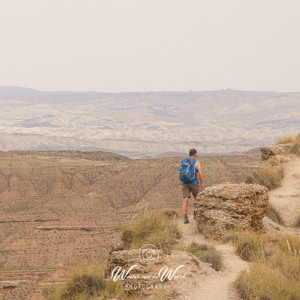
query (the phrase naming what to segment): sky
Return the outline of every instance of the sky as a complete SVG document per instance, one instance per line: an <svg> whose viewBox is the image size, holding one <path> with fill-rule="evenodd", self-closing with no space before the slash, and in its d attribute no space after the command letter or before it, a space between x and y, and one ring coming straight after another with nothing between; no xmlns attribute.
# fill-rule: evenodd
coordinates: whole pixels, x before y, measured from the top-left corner
<svg viewBox="0 0 300 300"><path fill-rule="evenodd" d="M62 90L112 92L157 91L197 91L229 89L263 91L300 92L300 0L124 0L0 0L0 85L28 87L41 90L54 91Z"/></svg>

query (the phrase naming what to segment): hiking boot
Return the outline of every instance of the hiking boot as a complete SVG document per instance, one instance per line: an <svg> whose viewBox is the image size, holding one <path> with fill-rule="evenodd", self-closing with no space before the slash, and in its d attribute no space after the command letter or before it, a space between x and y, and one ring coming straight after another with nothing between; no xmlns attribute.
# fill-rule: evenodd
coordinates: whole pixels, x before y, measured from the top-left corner
<svg viewBox="0 0 300 300"><path fill-rule="evenodd" d="M187 215L184 215L184 224L190 223L189 222Z"/></svg>

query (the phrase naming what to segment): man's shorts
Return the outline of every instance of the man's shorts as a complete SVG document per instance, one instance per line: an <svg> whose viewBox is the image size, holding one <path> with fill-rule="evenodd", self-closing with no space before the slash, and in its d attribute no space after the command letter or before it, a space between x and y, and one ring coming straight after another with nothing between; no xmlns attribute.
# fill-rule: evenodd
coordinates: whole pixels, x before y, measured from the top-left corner
<svg viewBox="0 0 300 300"><path fill-rule="evenodd" d="M196 199L197 194L198 194L200 189L198 184L184 184L182 185L183 199L190 197L190 193L191 191L193 195Z"/></svg>

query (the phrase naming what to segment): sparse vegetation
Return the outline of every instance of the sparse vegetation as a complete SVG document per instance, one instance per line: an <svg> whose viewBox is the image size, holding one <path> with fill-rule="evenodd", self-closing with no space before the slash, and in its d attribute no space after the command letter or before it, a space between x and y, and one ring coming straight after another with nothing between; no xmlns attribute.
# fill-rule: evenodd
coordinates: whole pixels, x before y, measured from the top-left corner
<svg viewBox="0 0 300 300"><path fill-rule="evenodd" d="M294 143L292 144L300 143L300 132L298 135L294 136L290 135L285 137L280 138L276 143L277 144L281 144Z"/></svg>
<svg viewBox="0 0 300 300"><path fill-rule="evenodd" d="M198 243L194 242L192 242L185 250L191 253L195 253L201 251L206 251L210 249L214 249L214 246L212 245L205 244L201 244L199 245Z"/></svg>
<svg viewBox="0 0 300 300"><path fill-rule="evenodd" d="M219 271L222 269L223 265L223 260L220 252L214 249L213 250L205 251L204 254L199 258L204 262L209 263L213 266L211 267L217 271ZM198 253L194 254L197 255L197 254Z"/></svg>
<svg viewBox="0 0 300 300"><path fill-rule="evenodd" d="M300 291L300 238L296 237L289 237L273 239L253 233L246 233L242 234L238 234L237 243L237 251L241 257L251 261L256 261L251 267L249 272L244 271L237 280L235 284L241 298L246 300L263 299L281 300L282 299L299 299Z"/></svg>
<svg viewBox="0 0 300 300"><path fill-rule="evenodd" d="M279 211L278 211L271 203L267 209L266 213L266 217L267 216L273 221L281 225L284 225L284 222Z"/></svg>
<svg viewBox="0 0 300 300"><path fill-rule="evenodd" d="M178 213L174 210L166 210L162 212L168 217L178 217Z"/></svg>
<svg viewBox="0 0 300 300"><path fill-rule="evenodd" d="M105 275L105 270L100 267L90 267L86 268L80 269L73 273L71 277L63 286L57 288L43 289L43 295L46 299L57 300L81 300L96 299L93 297L97 297L97 299L108 299L122 296L124 293L124 289L122 285L121 281L114 282L112 279L107 279Z"/></svg>
<svg viewBox="0 0 300 300"><path fill-rule="evenodd" d="M280 184L284 174L284 170L283 167L275 167L267 166L263 165L265 166L260 166L254 174L254 178L257 183L262 185L270 189L274 189L280 186Z"/></svg>
<svg viewBox="0 0 300 300"><path fill-rule="evenodd" d="M264 237L254 232L250 231L243 231L245 232L240 232L236 233L233 239L234 243L236 247L236 251L240 256L242 258L247 261L254 261L258 259L258 258L262 258L266 256L264 241Z"/></svg>
<svg viewBox="0 0 300 300"><path fill-rule="evenodd" d="M299 299L300 292L300 288L299 283L290 280L281 274L280 270L272 270L269 266L265 264L257 265L251 267L249 273L245 271L239 277L235 284L241 299L247 300L266 299L274 300L291 299Z"/></svg>
<svg viewBox="0 0 300 300"><path fill-rule="evenodd" d="M293 154L298 155L300 155L300 140L299 142L293 145L290 152Z"/></svg>
<svg viewBox="0 0 300 300"><path fill-rule="evenodd" d="M279 139L276 143L277 144L281 144L294 143L294 137L290 135L291 136L287 136Z"/></svg>
<svg viewBox="0 0 300 300"><path fill-rule="evenodd" d="M175 216L167 214L163 212L159 213L154 213L150 215L143 218L135 223L123 226L121 232L121 239L127 249L131 249L138 248L146 244L152 244L165 252L163 253L169 253L172 248L176 242L176 239L180 238L181 234L179 230Z"/></svg>
<svg viewBox="0 0 300 300"><path fill-rule="evenodd" d="M283 144L292 143L293 145L290 151L293 154L300 155L300 132L298 135L294 136L290 136L284 137L278 140L276 144Z"/></svg>
<svg viewBox="0 0 300 300"><path fill-rule="evenodd" d="M297 218L295 223L295 227L300 227L300 213Z"/></svg>
<svg viewBox="0 0 300 300"><path fill-rule="evenodd" d="M256 183L255 182L255 178L252 176L247 176L245 180L245 183L250 184Z"/></svg>
<svg viewBox="0 0 300 300"><path fill-rule="evenodd" d="M211 264L213 269L217 271L221 270L223 266L223 260L220 252L215 249L214 245L202 244L198 244L194 242L192 242L186 249L186 251L190 252L200 259L202 261Z"/></svg>

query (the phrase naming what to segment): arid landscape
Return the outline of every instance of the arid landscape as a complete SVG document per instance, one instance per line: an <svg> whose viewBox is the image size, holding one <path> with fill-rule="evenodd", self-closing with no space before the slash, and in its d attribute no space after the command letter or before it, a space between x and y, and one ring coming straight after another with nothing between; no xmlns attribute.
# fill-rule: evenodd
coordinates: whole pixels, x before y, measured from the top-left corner
<svg viewBox="0 0 300 300"><path fill-rule="evenodd" d="M299 53L300 1L271 0L261 1L196 1L149 1L131 0L121 1L39 0L14 1L4 0L0 2L0 30L1 34L0 67L0 300L300 300L300 76ZM189 155L201 163L191 161L183 163Z"/></svg>
<svg viewBox="0 0 300 300"><path fill-rule="evenodd" d="M46 92L25 88L0 86L0 150L55 150L59 149L90 150L96 150L120 153L132 158L139 158L147 156L155 157L159 155L167 156L175 152L175 156L183 155L189 148L196 148L201 154L212 154L237 153L273 143L279 138L288 134L294 134L298 132L300 114L299 109L300 93L294 93L258 92L231 90L175 92L107 93L85 92Z"/></svg>
<svg viewBox="0 0 300 300"><path fill-rule="evenodd" d="M141 217L155 210L172 209L181 212L182 199L180 182L178 178L178 169L182 157L132 160L118 154L96 152L62 151L39 152L31 151L12 151L0 153L0 223L1 249L0 264L1 268L0 281L2 299L35 299L30 296L48 284L62 281L76 265L101 264L107 259L113 240L119 236L120 225L126 224L136 217ZM199 158L202 166L205 187L222 182L242 182L253 173L260 161L259 152L255 150L244 154L229 156L204 156Z"/></svg>

